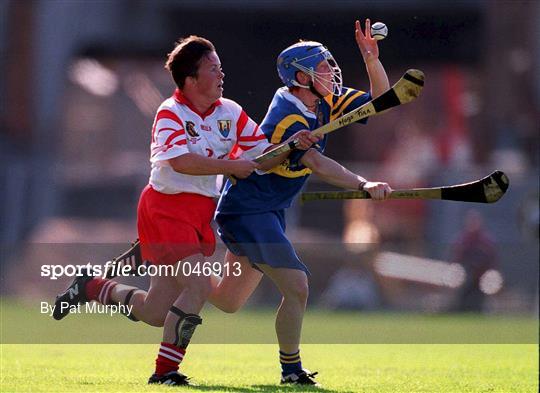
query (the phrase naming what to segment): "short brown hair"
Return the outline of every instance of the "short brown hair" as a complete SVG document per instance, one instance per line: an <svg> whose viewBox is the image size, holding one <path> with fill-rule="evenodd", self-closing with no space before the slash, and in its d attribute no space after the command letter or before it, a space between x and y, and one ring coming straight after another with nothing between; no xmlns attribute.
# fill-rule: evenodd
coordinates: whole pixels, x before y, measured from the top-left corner
<svg viewBox="0 0 540 393"><path fill-rule="evenodd" d="M180 89L182 89L185 82L185 78L189 76L196 77L199 65L201 59L209 53L215 51L214 45L208 40L199 36L191 35L191 36L178 40L175 47L172 52L168 54L167 60L165 64L165 68L170 71L175 82Z"/></svg>

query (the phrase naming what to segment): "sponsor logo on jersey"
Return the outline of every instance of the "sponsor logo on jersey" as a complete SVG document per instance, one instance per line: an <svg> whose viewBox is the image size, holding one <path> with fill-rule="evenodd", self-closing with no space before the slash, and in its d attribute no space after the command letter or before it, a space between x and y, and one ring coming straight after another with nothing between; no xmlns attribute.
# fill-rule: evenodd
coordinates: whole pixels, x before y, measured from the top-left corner
<svg viewBox="0 0 540 393"><path fill-rule="evenodd" d="M231 124L232 124L231 120L219 120L217 121L218 125L218 128L221 134L226 139L231 129Z"/></svg>
<svg viewBox="0 0 540 393"><path fill-rule="evenodd" d="M208 126L204 124L201 124L200 127L203 131L210 131L212 130L211 126Z"/></svg>
<svg viewBox="0 0 540 393"><path fill-rule="evenodd" d="M195 131L195 125L194 123L190 121L186 121L186 132L193 138L201 136Z"/></svg>

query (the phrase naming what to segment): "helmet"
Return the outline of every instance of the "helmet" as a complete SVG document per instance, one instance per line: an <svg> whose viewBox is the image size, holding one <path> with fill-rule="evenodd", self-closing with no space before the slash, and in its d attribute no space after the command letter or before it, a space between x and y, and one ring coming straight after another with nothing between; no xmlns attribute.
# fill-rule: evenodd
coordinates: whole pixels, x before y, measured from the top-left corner
<svg viewBox="0 0 540 393"><path fill-rule="evenodd" d="M342 84L342 80L341 71L335 60L328 49L319 42L311 41L303 41L290 46L281 52L277 59L277 67L278 73L283 83L288 87L294 86L308 88L310 86L301 85L296 78L296 72L301 71L311 76L312 82L316 80L323 82L332 82L332 91L325 89L331 94L338 96L341 94ZM325 60L331 71L327 73L316 72L315 70L318 64Z"/></svg>

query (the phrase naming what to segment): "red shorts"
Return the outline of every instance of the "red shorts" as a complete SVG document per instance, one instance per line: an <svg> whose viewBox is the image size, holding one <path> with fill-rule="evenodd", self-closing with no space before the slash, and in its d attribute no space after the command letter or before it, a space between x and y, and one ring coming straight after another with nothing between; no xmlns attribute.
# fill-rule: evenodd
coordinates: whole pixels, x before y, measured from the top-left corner
<svg viewBox="0 0 540 393"><path fill-rule="evenodd" d="M210 225L215 211L216 205L213 199L209 197L191 193L165 194L155 191L149 184L142 192L139 201L137 223L142 255L143 259L158 265L172 265L186 257L197 254L209 256L214 253L216 244L213 230Z"/></svg>

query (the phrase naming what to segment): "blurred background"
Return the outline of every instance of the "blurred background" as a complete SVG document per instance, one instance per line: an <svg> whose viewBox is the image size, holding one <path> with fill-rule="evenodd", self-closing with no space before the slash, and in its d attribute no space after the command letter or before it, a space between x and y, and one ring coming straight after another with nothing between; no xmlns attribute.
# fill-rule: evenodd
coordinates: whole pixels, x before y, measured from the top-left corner
<svg viewBox="0 0 540 393"><path fill-rule="evenodd" d="M150 131L156 108L175 88L163 64L176 39L195 33L215 43L225 71L225 96L239 102L254 120L260 122L279 83L274 61L280 50L302 38L326 43L343 70L344 85L366 90L370 88L364 66L354 39L354 19L386 22L390 35L379 43L380 56L393 85L408 68L420 68L427 75L425 88L418 101L369 120L368 126L353 125L330 136L327 154L367 178L387 181L395 188L440 186L477 180L498 169L508 173L511 186L502 200L491 206L440 201L392 201L378 204L368 201L324 201L293 205L288 214L288 230L300 255L312 272L310 303L332 309L449 312L459 311L535 315L538 311L540 50L540 1L429 1L425 0L343 1L222 0L218 1L129 0L89 1L1 0L0 5L0 225L2 297L51 300L71 279L53 281L39 276L41 264L102 263L123 250L136 238L136 207L139 193L148 181ZM264 282L254 295L251 305L277 305L278 293L269 282ZM332 189L312 178L307 190ZM222 249L213 257L220 261Z"/></svg>

